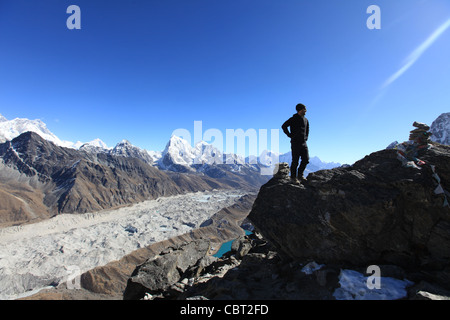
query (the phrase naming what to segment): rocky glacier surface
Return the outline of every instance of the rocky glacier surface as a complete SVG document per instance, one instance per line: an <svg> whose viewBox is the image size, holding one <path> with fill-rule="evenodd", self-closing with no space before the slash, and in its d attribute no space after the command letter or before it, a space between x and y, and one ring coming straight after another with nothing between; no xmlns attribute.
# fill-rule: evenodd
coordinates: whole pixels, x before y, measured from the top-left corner
<svg viewBox="0 0 450 320"><path fill-rule="evenodd" d="M67 281L69 276L73 276L75 270L80 274L97 266L104 265L111 261L116 260L137 249L190 231L198 227L218 211L235 203L246 192L238 190L222 191L198 192L149 200L135 205L96 213L78 214L62 214L43 222L0 229L0 299L14 299L31 294L42 288L56 285L61 282Z"/></svg>

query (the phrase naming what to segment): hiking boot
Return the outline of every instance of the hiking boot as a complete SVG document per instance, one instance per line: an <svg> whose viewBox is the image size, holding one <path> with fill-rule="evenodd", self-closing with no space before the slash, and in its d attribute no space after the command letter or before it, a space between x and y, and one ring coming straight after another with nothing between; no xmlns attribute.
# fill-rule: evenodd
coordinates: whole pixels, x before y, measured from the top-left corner
<svg viewBox="0 0 450 320"><path fill-rule="evenodd" d="M296 185L300 185L300 181L296 178L291 178L290 181L290 183Z"/></svg>
<svg viewBox="0 0 450 320"><path fill-rule="evenodd" d="M304 183L305 182L308 180L303 176L300 178L300 182Z"/></svg>

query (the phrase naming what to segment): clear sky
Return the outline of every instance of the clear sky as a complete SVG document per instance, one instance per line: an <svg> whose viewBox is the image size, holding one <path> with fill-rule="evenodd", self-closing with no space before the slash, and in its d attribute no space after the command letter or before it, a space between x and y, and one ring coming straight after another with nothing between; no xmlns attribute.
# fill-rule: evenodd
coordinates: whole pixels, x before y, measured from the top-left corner
<svg viewBox="0 0 450 320"><path fill-rule="evenodd" d="M193 132L195 121L202 121L203 131L214 127L225 134L226 129L261 130L280 129L281 124L295 113L295 104L306 104L311 128L309 142L310 154L326 161L352 163L370 153L384 148L394 140L406 141L414 120L430 124L442 113L450 110L450 0L440 0L203 0L0 0L0 113L8 119L19 118L40 119L47 123L47 127L62 140L87 142L99 137L111 147L124 138L146 150L163 150L174 129L183 128ZM81 29L68 30L65 22L71 15L65 11L73 3L81 8ZM375 3L381 10L381 29L369 29L367 8ZM290 151L289 140L280 130L279 152Z"/></svg>

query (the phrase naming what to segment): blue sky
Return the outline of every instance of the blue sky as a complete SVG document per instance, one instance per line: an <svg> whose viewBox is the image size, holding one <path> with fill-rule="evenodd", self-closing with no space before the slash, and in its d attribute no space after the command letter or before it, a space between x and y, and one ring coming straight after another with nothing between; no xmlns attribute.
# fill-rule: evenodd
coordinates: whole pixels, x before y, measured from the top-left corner
<svg viewBox="0 0 450 320"><path fill-rule="evenodd" d="M124 138L147 150L163 150L174 129L183 128L194 132L194 121L202 121L203 131L214 127L225 134L226 129L261 130L280 129L281 124L293 114L297 103L306 104L311 128L309 142L310 154L326 161L352 163L370 153L384 148L394 140L406 141L414 120L431 124L441 113L450 112L450 2L446 0L314 0L137 0L133 1L73 0L0 0L0 113L10 120L17 117L43 120L49 129L63 140L87 142L99 137L111 147ZM73 3L81 8L81 30L68 30L66 8ZM365 11L373 3L381 8L381 30L369 30L365 22L371 16ZM279 152L290 151L289 140L280 130Z"/></svg>

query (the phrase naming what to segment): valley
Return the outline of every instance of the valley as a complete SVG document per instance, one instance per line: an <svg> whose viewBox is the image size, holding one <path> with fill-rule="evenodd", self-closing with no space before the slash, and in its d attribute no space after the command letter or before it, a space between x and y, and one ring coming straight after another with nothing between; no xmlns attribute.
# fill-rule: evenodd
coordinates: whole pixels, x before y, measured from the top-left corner
<svg viewBox="0 0 450 320"><path fill-rule="evenodd" d="M33 290L56 285L67 280L70 270L76 269L81 273L119 259L135 250L190 232L199 227L221 209L235 204L246 192L238 190L199 192L160 198L146 201L131 206L94 213L76 214L62 214L50 219L38 223L11 227L0 229L0 299L13 299L25 296Z"/></svg>

